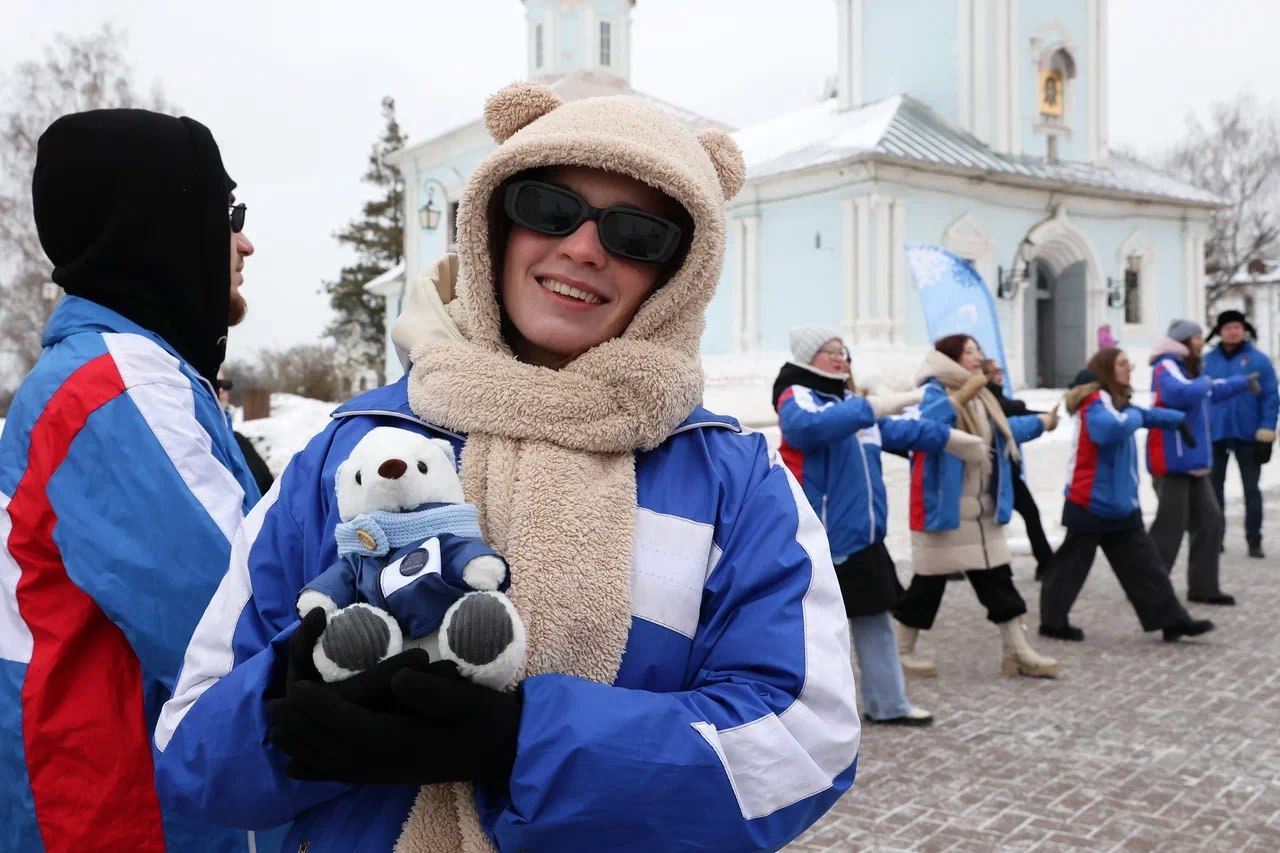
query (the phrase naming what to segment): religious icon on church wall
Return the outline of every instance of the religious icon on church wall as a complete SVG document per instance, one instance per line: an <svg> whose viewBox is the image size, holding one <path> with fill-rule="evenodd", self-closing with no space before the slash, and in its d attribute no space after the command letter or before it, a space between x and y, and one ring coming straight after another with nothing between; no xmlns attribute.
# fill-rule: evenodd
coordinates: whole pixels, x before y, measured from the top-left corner
<svg viewBox="0 0 1280 853"><path fill-rule="evenodd" d="M1061 70L1051 68L1040 71L1039 102L1039 113L1043 116L1061 118L1064 112L1063 105L1063 76Z"/></svg>

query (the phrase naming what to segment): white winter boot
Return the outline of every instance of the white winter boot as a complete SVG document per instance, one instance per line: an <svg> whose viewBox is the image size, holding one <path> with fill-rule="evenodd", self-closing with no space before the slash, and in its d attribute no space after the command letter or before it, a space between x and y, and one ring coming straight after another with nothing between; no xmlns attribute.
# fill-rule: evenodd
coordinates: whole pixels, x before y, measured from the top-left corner
<svg viewBox="0 0 1280 853"><path fill-rule="evenodd" d="M1056 660L1039 654L1032 649L1027 640L1025 627L1020 619L1016 618L997 625L1001 633L1003 649L1002 670L1003 674L1009 676L1019 675L1031 677L1053 678L1057 676L1059 667Z"/></svg>
<svg viewBox="0 0 1280 853"><path fill-rule="evenodd" d="M908 627L895 620L898 648L902 668L905 675L916 677L936 677L937 673L936 667L933 662L916 655L915 644L920 630Z"/></svg>

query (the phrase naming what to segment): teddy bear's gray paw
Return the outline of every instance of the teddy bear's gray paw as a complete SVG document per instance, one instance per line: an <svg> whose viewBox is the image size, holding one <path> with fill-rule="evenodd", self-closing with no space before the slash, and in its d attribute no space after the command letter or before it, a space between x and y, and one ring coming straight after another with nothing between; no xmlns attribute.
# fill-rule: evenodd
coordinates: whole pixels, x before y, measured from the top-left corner
<svg viewBox="0 0 1280 853"><path fill-rule="evenodd" d="M524 626L508 598L500 592L475 592L466 595L453 604L445 615L439 635L441 657L456 662L462 675L478 683L498 689L508 686L523 663L526 639Z"/></svg>
<svg viewBox="0 0 1280 853"><path fill-rule="evenodd" d="M331 682L341 680L368 669L401 649L403 641L399 626L388 612L364 603L357 603L341 610L330 616L313 653L313 661L324 679Z"/></svg>

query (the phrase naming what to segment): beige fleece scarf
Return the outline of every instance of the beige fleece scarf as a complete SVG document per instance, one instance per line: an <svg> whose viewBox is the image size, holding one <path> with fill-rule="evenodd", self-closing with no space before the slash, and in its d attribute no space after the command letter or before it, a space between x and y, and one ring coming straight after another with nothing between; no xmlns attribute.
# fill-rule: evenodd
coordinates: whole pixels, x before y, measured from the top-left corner
<svg viewBox="0 0 1280 853"><path fill-rule="evenodd" d="M1017 461L1019 457L1018 446L1013 436L1010 425L994 395L984 387L965 405L958 405L952 400L957 419L957 428L990 442L992 438L992 425L1004 436L1006 442L1005 453L1012 460ZM948 356L936 350L930 350L915 377L917 385L931 378L936 378L948 391L958 391L973 375Z"/></svg>
<svg viewBox="0 0 1280 853"><path fill-rule="evenodd" d="M468 435L460 473L468 500L478 505L484 538L507 558L511 567L510 597L527 628L527 656L520 677L558 672L610 685L616 678L631 623L630 599L636 504L635 453L659 446L702 399L703 380L698 353L703 313L718 281L724 249L724 203L741 185L745 172L737 146L721 131L692 132L658 108L629 97L594 98L566 104L541 84L516 84L495 95L486 106L486 122L499 146L470 177L459 212L459 260L444 260L416 288L392 335L399 349L412 353L408 401L419 418ZM695 230L683 264L671 279L649 297L622 336L599 345L557 371L516 361L502 337L489 245L489 201L505 180L522 171L549 165L578 165L622 173L652 185L679 201L694 219ZM492 849L477 816L471 784L423 786L395 848L400 853L478 853Z"/></svg>

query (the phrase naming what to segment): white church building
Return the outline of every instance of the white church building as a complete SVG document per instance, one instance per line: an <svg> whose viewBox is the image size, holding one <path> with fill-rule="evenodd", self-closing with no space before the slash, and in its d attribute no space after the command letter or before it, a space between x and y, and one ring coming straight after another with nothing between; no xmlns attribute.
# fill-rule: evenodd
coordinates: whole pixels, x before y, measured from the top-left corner
<svg viewBox="0 0 1280 853"><path fill-rule="evenodd" d="M1107 149L1107 2L1103 0L836 0L838 68L831 97L735 132L748 166L748 181L729 208L729 235L723 278L708 312L703 354L744 358L785 350L790 326L818 321L839 326L854 351L855 372L860 351L923 350L929 340L903 249L907 242L937 243L970 260L994 292L1013 380L1018 385L1064 385L1085 362L1104 323L1125 347L1144 348L1176 317L1204 318L1203 257L1212 196ZM544 80L569 99L631 91L631 0L526 0L529 78ZM387 297L387 325L399 314L404 286L452 245L458 196L470 171L494 147L478 115L475 122L410 146L390 158L406 175L405 264L366 286ZM725 125L650 97L694 127ZM403 372L388 345L388 379Z"/></svg>

